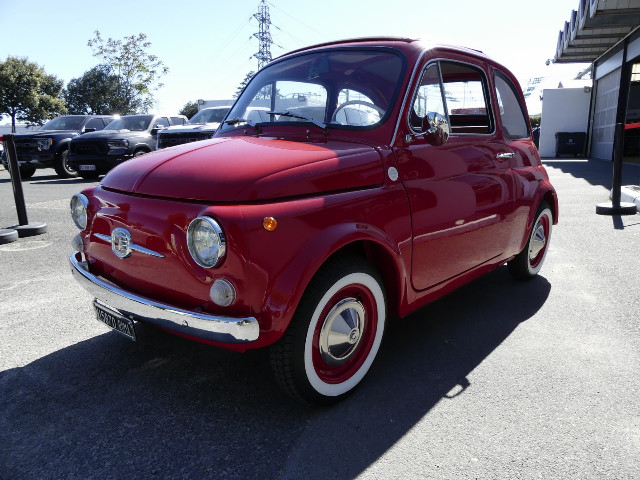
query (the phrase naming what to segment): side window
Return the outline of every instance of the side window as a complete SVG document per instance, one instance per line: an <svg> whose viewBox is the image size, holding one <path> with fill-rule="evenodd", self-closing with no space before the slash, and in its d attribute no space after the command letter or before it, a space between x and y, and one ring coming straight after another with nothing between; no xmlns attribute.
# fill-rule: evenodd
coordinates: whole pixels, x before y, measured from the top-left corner
<svg viewBox="0 0 640 480"><path fill-rule="evenodd" d="M529 132L528 123L521 105L516 94L515 87L512 82L500 75L496 75L495 79L496 93L497 97L501 123L505 134L508 138L521 138L529 136Z"/></svg>
<svg viewBox="0 0 640 480"><path fill-rule="evenodd" d="M437 63L433 63L426 68L423 74L410 114L410 125L413 130L417 132L422 131L422 119L428 112L435 112L440 114L446 118L440 80L440 71Z"/></svg>
<svg viewBox="0 0 640 480"><path fill-rule="evenodd" d="M174 125L183 125L185 122L185 120L181 117L171 117L171 124Z"/></svg>
<svg viewBox="0 0 640 480"><path fill-rule="evenodd" d="M452 134L488 134L493 132L494 125L488 100L489 99L486 77L480 69L469 65L450 62L441 62L441 69L447 110L448 110Z"/></svg>
<svg viewBox="0 0 640 480"><path fill-rule="evenodd" d="M85 131L87 129L94 129L97 131L103 129L105 125L102 119L100 118L93 118L92 120L91 118L85 127Z"/></svg>
<svg viewBox="0 0 640 480"><path fill-rule="evenodd" d="M155 127L155 125L161 125L165 127L168 127L169 125L169 121L167 117L157 117L154 122L153 127Z"/></svg>

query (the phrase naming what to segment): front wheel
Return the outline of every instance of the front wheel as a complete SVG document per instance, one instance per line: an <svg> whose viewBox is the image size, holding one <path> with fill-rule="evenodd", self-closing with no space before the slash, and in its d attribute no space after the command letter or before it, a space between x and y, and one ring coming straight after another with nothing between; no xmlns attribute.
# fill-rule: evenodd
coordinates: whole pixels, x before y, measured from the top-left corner
<svg viewBox="0 0 640 480"><path fill-rule="evenodd" d="M84 179L85 180L93 180L98 178L100 174L96 171L79 171L78 173L80 177Z"/></svg>
<svg viewBox="0 0 640 480"><path fill-rule="evenodd" d="M55 161L54 168L57 174L61 178L72 178L77 176L78 172L74 169L73 169L69 163L68 156L68 150L64 148L57 157Z"/></svg>
<svg viewBox="0 0 640 480"><path fill-rule="evenodd" d="M354 257L335 261L325 266L313 279L303 296L289 328L280 341L271 347L271 363L277 381L291 396L310 403L327 404L336 402L351 392L363 379L370 367L379 349L384 331L386 316L386 296L378 272L362 258Z"/></svg>
<svg viewBox="0 0 640 480"><path fill-rule="evenodd" d="M508 268L511 274L518 280L527 280L536 276L540 270L545 259L551 237L553 221L553 215L547 203L542 201L538 208L534 222L525 248L515 257L507 263Z"/></svg>
<svg viewBox="0 0 640 480"><path fill-rule="evenodd" d="M20 172L20 176L22 180L30 178L35 174L36 170L36 168L30 165L21 166L19 168Z"/></svg>

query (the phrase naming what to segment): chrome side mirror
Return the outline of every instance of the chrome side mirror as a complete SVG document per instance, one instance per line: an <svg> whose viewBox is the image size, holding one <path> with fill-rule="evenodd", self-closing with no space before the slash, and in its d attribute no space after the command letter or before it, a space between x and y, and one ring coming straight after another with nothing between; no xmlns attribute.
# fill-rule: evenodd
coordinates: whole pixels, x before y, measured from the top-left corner
<svg viewBox="0 0 640 480"><path fill-rule="evenodd" d="M412 143L418 137L422 136L430 144L434 146L439 146L445 143L448 139L450 132L450 127L446 117L436 112L428 112L422 119L422 123L421 132L414 134L407 134L405 137L405 143Z"/></svg>
<svg viewBox="0 0 640 480"><path fill-rule="evenodd" d="M426 116L423 119L423 134L426 141L434 146L439 146L445 143L448 139L450 132L449 124L445 116L435 112L428 112Z"/></svg>

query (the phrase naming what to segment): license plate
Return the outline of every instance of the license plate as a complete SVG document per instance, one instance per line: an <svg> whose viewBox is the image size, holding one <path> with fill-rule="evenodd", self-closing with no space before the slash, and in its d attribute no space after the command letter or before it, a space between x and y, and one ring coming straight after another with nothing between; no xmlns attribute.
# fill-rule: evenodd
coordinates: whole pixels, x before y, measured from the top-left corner
<svg viewBox="0 0 640 480"><path fill-rule="evenodd" d="M79 165L79 170L82 171L94 171L98 168L94 165Z"/></svg>
<svg viewBox="0 0 640 480"><path fill-rule="evenodd" d="M133 341L136 341L136 333L133 321L123 316L119 313L107 307L96 301L93 304L96 314L97 320Z"/></svg>

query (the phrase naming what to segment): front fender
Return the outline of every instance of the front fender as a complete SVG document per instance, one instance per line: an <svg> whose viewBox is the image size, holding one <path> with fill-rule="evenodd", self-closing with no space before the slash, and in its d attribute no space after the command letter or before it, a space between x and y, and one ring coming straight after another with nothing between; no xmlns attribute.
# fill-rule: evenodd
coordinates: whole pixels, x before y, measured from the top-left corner
<svg viewBox="0 0 640 480"><path fill-rule="evenodd" d="M305 210L290 218L284 218L278 221L284 231L279 235L275 233L256 232L250 246L251 256L250 278L256 278L255 285L262 284L266 287L259 311L255 313L261 324L261 339L267 344L277 341L287 328L309 283L318 271L333 255L350 246L356 246L362 251L374 251L384 270L393 270L393 278L400 280L392 285L405 294L404 280L408 276L406 272L410 262L410 243L411 227L409 209L404 191L400 188L384 190L379 188L375 194L366 195L361 192L331 196L318 203L318 209ZM290 230L286 231L289 221L293 224ZM350 197L341 199L329 198L341 196ZM344 202L351 206L346 210Z"/></svg>

